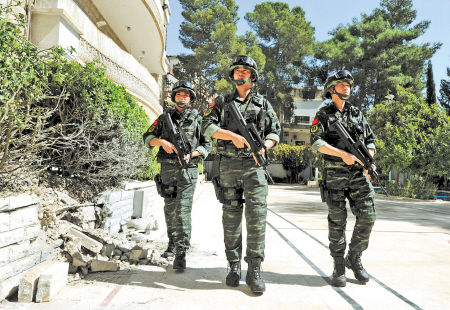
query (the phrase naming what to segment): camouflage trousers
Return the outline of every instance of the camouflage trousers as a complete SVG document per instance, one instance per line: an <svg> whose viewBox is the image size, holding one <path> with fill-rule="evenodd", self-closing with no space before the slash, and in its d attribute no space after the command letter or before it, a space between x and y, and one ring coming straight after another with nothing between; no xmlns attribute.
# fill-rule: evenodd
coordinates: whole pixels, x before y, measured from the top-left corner
<svg viewBox="0 0 450 310"><path fill-rule="evenodd" d="M178 163L173 163L161 162L161 176L163 184L170 185L176 188L176 197L172 198L164 198L164 211L167 228L167 236L174 241L175 246L186 248L188 248L190 244L191 232L191 213L194 193L198 177L198 170L197 166L182 171L180 164Z"/></svg>
<svg viewBox="0 0 450 310"><path fill-rule="evenodd" d="M325 165L324 175L325 183L328 193L327 201L328 209L329 245L331 256L336 257L342 257L345 255L346 243L346 236L345 234L347 219L346 199L348 199L351 211L357 218L349 246L349 250L354 253L360 253L368 248L370 234L376 218L374 203L374 190L367 176L363 171L361 167L349 166L344 163L334 163L326 162Z"/></svg>
<svg viewBox="0 0 450 310"><path fill-rule="evenodd" d="M264 259L265 239L267 208L267 202L268 186L264 170L256 165L253 158L234 158L222 157L220 161L219 176L219 184L224 193L223 214L222 219L224 234L225 251L228 262L236 262L241 260L242 254L242 218L244 207L243 199L245 199L245 216L247 233L246 254L245 260L257 258Z"/></svg>

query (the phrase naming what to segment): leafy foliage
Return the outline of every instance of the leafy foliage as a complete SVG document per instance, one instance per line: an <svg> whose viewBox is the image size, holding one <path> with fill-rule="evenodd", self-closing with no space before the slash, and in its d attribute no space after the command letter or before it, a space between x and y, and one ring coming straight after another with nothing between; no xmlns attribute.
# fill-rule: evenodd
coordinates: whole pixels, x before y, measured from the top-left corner
<svg viewBox="0 0 450 310"><path fill-rule="evenodd" d="M306 19L304 10L301 7L297 6L290 9L288 4L279 2L272 2L268 1L256 5L253 12L246 14L246 19L261 41L260 45L266 59L265 69L261 76L260 88L262 93L267 95L272 104L279 114L286 113L289 119L293 108L293 100L290 94L292 89L292 85L299 84L301 80L300 72L305 56L313 54L314 33L314 29Z"/></svg>
<svg viewBox="0 0 450 310"><path fill-rule="evenodd" d="M440 96L439 100L441 105L445 110L447 113L447 115L450 115L450 72L450 68L447 67L447 75L449 78L448 80L441 80L440 86L441 86L440 92Z"/></svg>
<svg viewBox="0 0 450 310"><path fill-rule="evenodd" d="M450 119L445 113L441 111L436 103L429 105L425 102L424 98L416 96L412 90L399 87L396 92L398 93L396 100L389 102L385 101L379 104L369 112L368 120L377 137L377 152L375 156L378 165L387 171L398 168L415 178L422 177L427 181L434 176L448 176L450 169L450 164L448 160L448 150L450 142ZM398 175L394 178L398 181Z"/></svg>
<svg viewBox="0 0 450 310"><path fill-rule="evenodd" d="M433 75L433 71L431 61L428 61L427 69L426 74L427 79L426 80L426 84L427 94L426 101L428 104L432 104L437 102L436 99L436 93L434 80Z"/></svg>
<svg viewBox="0 0 450 310"><path fill-rule="evenodd" d="M241 54L247 54L256 61L260 69L264 68L265 58L257 43L257 38L249 32L241 36L236 36L237 8L234 0L206 0L200 1L180 0L183 10L182 14L185 19L180 28L180 39L184 46L194 52L192 55L180 55L180 65L174 70L177 78L191 81L199 95L197 106L201 110L205 109L206 103L211 101L211 97L214 93L225 94L232 90L232 86L228 78L230 64L235 56Z"/></svg>
<svg viewBox="0 0 450 310"><path fill-rule="evenodd" d="M87 198L109 186L113 186L123 179L136 176L145 162L149 150L143 145L141 135L149 125L147 116L144 111L124 88L107 79L102 68L95 63L89 63L84 66L64 57L65 51L59 48L40 52L22 36L25 21L24 16L18 16L13 20L6 20L7 10L2 9L0 21L0 149L0 189L19 189L24 180L29 183L32 178L39 177L42 182L48 174L41 173L48 170L58 171L59 175L72 179L76 179L78 184L68 190L79 190L88 189Z"/></svg>
<svg viewBox="0 0 450 310"><path fill-rule="evenodd" d="M356 85L352 95L352 102L360 107L368 108L383 101L386 95L391 94L396 95L397 86L413 89L416 96L420 96L424 88L421 78L425 64L440 47L440 43L431 44L425 43L420 45L413 42L425 33L430 23L429 21L422 21L413 25L417 13L412 6L412 0L380 0L380 8L375 9L370 15L362 14L360 19L354 19L352 24L340 25L330 33L333 37L329 40L317 44L315 54L318 59L324 62L329 70L345 68L352 71Z"/></svg>
<svg viewBox="0 0 450 310"><path fill-rule="evenodd" d="M317 164L319 158L316 152L313 152L310 146L303 145L301 146L297 146L286 144L279 144L273 148L269 150L269 156L277 161L281 161L284 169L290 171L292 176L296 176L309 166Z"/></svg>

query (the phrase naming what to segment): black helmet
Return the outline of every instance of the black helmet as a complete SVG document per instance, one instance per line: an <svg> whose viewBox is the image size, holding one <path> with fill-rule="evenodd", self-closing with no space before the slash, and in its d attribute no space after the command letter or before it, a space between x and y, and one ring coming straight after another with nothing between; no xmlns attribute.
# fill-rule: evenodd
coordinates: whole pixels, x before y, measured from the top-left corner
<svg viewBox="0 0 450 310"><path fill-rule="evenodd" d="M229 77L233 80L234 80L234 69L238 68L239 67L243 67L250 70L252 74L251 76L251 80L258 81L259 76L256 62L250 57L245 55L240 55L234 58L234 60L230 67Z"/></svg>
<svg viewBox="0 0 450 310"><path fill-rule="evenodd" d="M335 72L328 76L325 82L324 89L324 96L327 98L331 98L331 93L328 91L337 84L342 82L346 82L349 83L350 87L353 87L353 82L354 80L352 74L347 70L340 70Z"/></svg>
<svg viewBox="0 0 450 310"><path fill-rule="evenodd" d="M188 91L190 94L190 101L191 103L195 101L196 97L196 94L192 84L190 82L186 81L179 81L173 86L172 90L171 97L172 102L175 102L175 96L177 92L182 91Z"/></svg>

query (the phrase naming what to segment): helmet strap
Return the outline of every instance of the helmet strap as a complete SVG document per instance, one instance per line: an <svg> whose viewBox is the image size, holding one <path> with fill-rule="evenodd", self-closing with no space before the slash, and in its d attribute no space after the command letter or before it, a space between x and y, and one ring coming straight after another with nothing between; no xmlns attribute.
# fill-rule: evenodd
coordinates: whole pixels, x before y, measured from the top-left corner
<svg viewBox="0 0 450 310"><path fill-rule="evenodd" d="M336 94L341 100L345 100L349 99L350 96L342 93L340 93L336 91L334 86L333 85L333 90L331 94Z"/></svg>
<svg viewBox="0 0 450 310"><path fill-rule="evenodd" d="M234 80L233 78L233 84L234 82L237 86L241 86L243 85L247 82L252 82L252 80L253 82L252 77L251 77L247 79Z"/></svg>

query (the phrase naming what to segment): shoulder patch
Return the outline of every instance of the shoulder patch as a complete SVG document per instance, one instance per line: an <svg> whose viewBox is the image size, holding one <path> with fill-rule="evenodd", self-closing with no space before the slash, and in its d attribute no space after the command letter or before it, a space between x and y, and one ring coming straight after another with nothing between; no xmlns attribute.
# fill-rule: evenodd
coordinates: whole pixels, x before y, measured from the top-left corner
<svg viewBox="0 0 450 310"><path fill-rule="evenodd" d="M216 104L216 102L214 102L209 106L208 110L204 113L204 116L208 116L212 111L214 107Z"/></svg>
<svg viewBox="0 0 450 310"><path fill-rule="evenodd" d="M316 125L319 121L319 119L317 118L315 118L312 123L312 125Z"/></svg>
<svg viewBox="0 0 450 310"><path fill-rule="evenodd" d="M150 133L154 131L158 122L159 121L155 120L152 125L148 128L147 132Z"/></svg>
<svg viewBox="0 0 450 310"><path fill-rule="evenodd" d="M317 122L316 124L312 125L310 129L310 132L313 133L317 132L319 128L319 126Z"/></svg>

